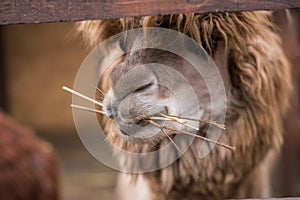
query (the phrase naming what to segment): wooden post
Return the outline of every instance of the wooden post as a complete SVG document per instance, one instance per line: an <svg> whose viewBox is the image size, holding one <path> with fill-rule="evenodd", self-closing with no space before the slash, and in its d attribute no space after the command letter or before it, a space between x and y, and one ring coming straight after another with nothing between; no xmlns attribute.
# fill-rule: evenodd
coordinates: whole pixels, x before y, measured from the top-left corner
<svg viewBox="0 0 300 200"><path fill-rule="evenodd" d="M2 33L3 27L0 27L0 109L7 111L8 109L6 94L6 82L4 60L4 54L2 38Z"/></svg>
<svg viewBox="0 0 300 200"><path fill-rule="evenodd" d="M299 169L300 138L299 131L300 133L300 127L299 123L300 119L300 70L299 66L300 60L299 48L300 40L300 10L290 10L293 21L288 21L287 16L285 12L278 12L275 19L277 19L279 28L284 31L281 32L283 43L283 48L285 52L291 63L292 69L292 78L293 90L292 94L290 98L290 108L286 114L284 121L284 137L285 141L284 146L282 153L281 168L281 173L282 179L280 187L281 193L286 196L300 196L299 185L298 187L300 174Z"/></svg>

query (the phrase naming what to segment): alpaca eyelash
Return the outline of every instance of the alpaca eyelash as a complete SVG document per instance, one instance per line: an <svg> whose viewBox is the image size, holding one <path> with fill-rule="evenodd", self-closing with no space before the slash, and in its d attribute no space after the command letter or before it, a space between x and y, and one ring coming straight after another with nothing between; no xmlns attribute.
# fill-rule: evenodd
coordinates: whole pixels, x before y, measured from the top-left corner
<svg viewBox="0 0 300 200"><path fill-rule="evenodd" d="M177 149L178 147L168 134L166 132L166 130L178 132L186 135L193 136L204 141L212 143L230 150L234 150L237 148L232 146L222 143L216 141L196 134L191 132L186 131L177 129L173 127L167 125L163 125L163 126L155 122L154 120L161 121L172 121L187 127L197 130L200 130L196 127L194 127L188 124L187 121L198 121L199 123L203 123L210 124L217 127L222 129L225 130L225 125L221 124L218 124L218 123L214 121L197 119L179 116L169 115L160 113L159 116L151 116L145 117L144 122L148 122L153 125L161 129L162 133L166 135L170 141L174 144ZM72 89L65 86L63 86L62 89L86 100L102 107L104 106L103 103L102 103L84 95ZM71 104L70 106L73 108L90 112L101 114L106 116L106 113L102 110L95 109L82 106L78 105ZM103 91L96 87L97 91L102 95L104 96L105 94ZM149 87L149 83L144 86ZM144 88L146 87L142 86L144 90ZM150 85L152 84L154 83L150 83Z"/></svg>
<svg viewBox="0 0 300 200"><path fill-rule="evenodd" d="M155 84L152 82L150 83L146 83L148 84L143 85L135 90L135 92L140 92L153 85Z"/></svg>

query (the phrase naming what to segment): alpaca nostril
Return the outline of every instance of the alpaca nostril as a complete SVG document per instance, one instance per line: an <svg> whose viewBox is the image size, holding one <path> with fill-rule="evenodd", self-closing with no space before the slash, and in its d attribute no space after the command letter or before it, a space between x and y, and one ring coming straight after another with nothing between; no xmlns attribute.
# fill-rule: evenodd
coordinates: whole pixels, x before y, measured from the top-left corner
<svg viewBox="0 0 300 200"><path fill-rule="evenodd" d="M106 110L106 115L111 118L113 119L115 116L116 111L111 107L107 107Z"/></svg>

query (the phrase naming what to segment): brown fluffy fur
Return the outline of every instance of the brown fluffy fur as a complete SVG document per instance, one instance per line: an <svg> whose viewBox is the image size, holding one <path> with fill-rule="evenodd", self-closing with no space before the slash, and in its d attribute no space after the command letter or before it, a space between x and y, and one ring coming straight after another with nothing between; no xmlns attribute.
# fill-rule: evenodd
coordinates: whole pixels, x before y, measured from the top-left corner
<svg viewBox="0 0 300 200"><path fill-rule="evenodd" d="M282 125L281 118L288 105L288 98L290 90L290 79L289 64L281 48L281 41L272 22L272 14L268 12L253 12L231 13L191 14L169 15L96 21L81 22L78 27L88 45L94 45L113 35L122 31L137 27L147 27L151 26L168 28L180 31L195 39L213 58L221 70L225 70L229 75L230 86L227 88L228 104L226 123L227 128L218 141L238 147L236 151L230 151L217 147L212 150L208 156L202 159L197 159L197 143L196 141L183 156L190 159L200 178L194 174L182 158L173 164L161 170L143 175L150 185L152 195L152 199L181 199L185 197L189 199L217 199L239 197L259 197L267 195L265 192L268 185L271 162L282 143ZM139 152L149 151L146 146L141 147L133 142L125 140L114 132L113 120L103 119L108 136L117 144L126 149ZM101 85L107 90L107 78L103 78Z"/></svg>
<svg viewBox="0 0 300 200"><path fill-rule="evenodd" d="M0 170L0 199L11 200L55 200L59 199L58 172L58 165L53 148L47 143L41 140L35 136L34 132L26 127L19 124L0 111Z"/></svg>

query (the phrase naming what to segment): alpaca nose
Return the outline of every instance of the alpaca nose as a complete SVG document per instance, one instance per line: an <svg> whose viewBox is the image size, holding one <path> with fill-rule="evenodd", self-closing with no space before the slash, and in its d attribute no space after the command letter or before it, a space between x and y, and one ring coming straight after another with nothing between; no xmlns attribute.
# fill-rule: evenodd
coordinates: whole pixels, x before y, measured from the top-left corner
<svg viewBox="0 0 300 200"><path fill-rule="evenodd" d="M112 106L109 106L106 108L106 112L107 116L111 118L112 119L115 117L117 112L116 111Z"/></svg>

